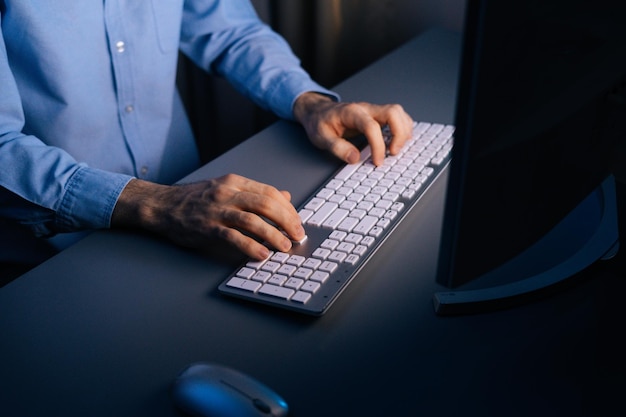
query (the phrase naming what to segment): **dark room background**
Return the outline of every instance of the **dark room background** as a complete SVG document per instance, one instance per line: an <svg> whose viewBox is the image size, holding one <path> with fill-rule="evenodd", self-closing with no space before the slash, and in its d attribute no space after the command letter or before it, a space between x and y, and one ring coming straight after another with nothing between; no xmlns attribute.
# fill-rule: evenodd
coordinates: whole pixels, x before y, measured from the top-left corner
<svg viewBox="0 0 626 417"><path fill-rule="evenodd" d="M373 61L429 28L435 26L461 31L466 0L251 0L261 18L286 38L304 66L320 84L330 88ZM255 133L275 120L274 116L263 111L241 96L222 80L209 77L181 57L179 76L179 87L189 113L198 141L203 160L208 161Z"/></svg>

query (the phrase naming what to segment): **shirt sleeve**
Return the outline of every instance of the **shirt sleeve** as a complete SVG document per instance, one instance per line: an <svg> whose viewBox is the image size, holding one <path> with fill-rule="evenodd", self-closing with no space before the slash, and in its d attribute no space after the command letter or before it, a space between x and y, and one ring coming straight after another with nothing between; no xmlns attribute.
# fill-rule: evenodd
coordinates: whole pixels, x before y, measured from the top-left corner
<svg viewBox="0 0 626 417"><path fill-rule="evenodd" d="M19 91L9 65L3 36L0 32L0 115L0 216L22 223L39 236L49 236L59 232L69 232L89 229L109 227L112 210L119 195L131 177L102 171L77 162L66 152L57 147L49 146L36 137L23 132L25 121Z"/></svg>
<svg viewBox="0 0 626 417"><path fill-rule="evenodd" d="M306 71L301 67L299 59L295 56L287 42L259 19L253 7L248 0L187 0L185 4L181 34L181 51L199 66L210 72L225 77L239 91L260 106L273 112L282 118L293 120L293 106L297 98L305 92L313 91L328 95L338 101L338 95L314 82Z"/></svg>

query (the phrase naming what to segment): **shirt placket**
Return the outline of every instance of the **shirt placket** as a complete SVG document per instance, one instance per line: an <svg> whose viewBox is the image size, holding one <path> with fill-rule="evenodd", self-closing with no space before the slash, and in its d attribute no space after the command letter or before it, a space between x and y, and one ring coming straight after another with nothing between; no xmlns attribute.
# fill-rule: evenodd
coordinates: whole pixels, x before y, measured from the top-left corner
<svg viewBox="0 0 626 417"><path fill-rule="evenodd" d="M139 178L149 179L150 173L149 153L147 152L146 145L141 135L141 131L137 112L140 111L135 90L133 69L132 38L124 26L123 12L120 2L115 0L105 0L105 23L115 85L118 116L126 144L134 165L135 175Z"/></svg>

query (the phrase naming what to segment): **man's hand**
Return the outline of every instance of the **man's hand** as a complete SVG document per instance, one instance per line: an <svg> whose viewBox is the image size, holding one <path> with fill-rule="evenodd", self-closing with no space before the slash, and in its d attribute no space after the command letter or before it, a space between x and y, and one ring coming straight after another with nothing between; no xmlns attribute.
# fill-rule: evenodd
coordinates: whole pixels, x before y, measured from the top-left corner
<svg viewBox="0 0 626 417"><path fill-rule="evenodd" d="M397 153L411 136L413 121L399 104L379 105L367 103L349 103L335 102L331 98L317 93L309 92L301 95L294 104L294 116L304 127L312 143L322 149L327 150L342 160L348 163L356 163L359 158L359 150L351 143L345 139L360 133L364 134L367 139L372 151L372 159L375 165L382 164L387 151L381 130L381 126L388 125L392 136L388 151L393 155Z"/></svg>
<svg viewBox="0 0 626 417"><path fill-rule="evenodd" d="M136 227L165 236L176 243L186 247L201 248L220 240L229 243L251 258L261 260L270 255L265 243L279 251L288 251L292 245L292 240L297 241L306 237L300 217L291 203L289 192L236 175L230 174L219 178L191 184L168 186L135 179L130 181L120 196L114 210L111 222L112 227ZM400 105L376 105L368 103L338 103L323 95L315 93L306 93L298 98L294 106L294 116L302 124L313 143L320 148L327 150L348 163L356 163L359 158L359 150L346 139L362 132L371 146L373 163L381 165L387 151L380 127L388 124L392 135L388 151L395 155L411 136L412 120Z"/></svg>
<svg viewBox="0 0 626 417"><path fill-rule="evenodd" d="M290 194L285 191L279 191L273 187L236 175L231 174L216 179L184 185L166 186L135 179L128 184L119 198L112 217L112 226L138 227L167 237L176 243L188 247L200 248L221 239L229 243L250 257L261 260L267 258L270 250L259 241L265 242L280 251L288 251L293 243L280 230L284 230L290 238L297 241L303 239L305 235L300 218L290 201Z"/></svg>

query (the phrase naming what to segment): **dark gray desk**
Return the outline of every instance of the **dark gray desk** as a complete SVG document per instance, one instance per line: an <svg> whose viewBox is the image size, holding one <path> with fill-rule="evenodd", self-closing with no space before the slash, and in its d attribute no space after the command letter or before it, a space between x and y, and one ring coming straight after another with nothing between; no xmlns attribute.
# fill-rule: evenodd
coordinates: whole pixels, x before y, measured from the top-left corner
<svg viewBox="0 0 626 417"><path fill-rule="evenodd" d="M626 414L626 404L621 400L626 386L623 301L624 281L601 265L591 269L579 285L548 299L507 311L466 317L442 318L433 315L432 300L444 185L443 178L405 221L402 233L394 237L323 318L308 318L219 296L215 289L239 259L231 253L209 255L183 250L163 241L134 233L102 232L93 235L0 290L0 415L4 417L37 416L175 416L167 389L179 370L193 361L212 361L235 367L266 382L288 400L295 417L486 415L490 416L613 416ZM338 89L345 99L401 103L417 119L447 122L452 120L460 40L456 34L434 30L342 84ZM337 162L313 149L296 126L280 122L193 174L189 179L210 177L234 171L290 190L297 204L337 168Z"/></svg>

